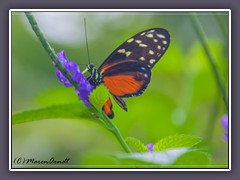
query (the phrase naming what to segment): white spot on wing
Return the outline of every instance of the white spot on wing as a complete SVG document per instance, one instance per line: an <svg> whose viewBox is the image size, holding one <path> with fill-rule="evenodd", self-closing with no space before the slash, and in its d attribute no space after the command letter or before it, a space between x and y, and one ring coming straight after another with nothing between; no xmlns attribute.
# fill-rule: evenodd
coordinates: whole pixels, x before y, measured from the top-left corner
<svg viewBox="0 0 240 180"><path fill-rule="evenodd" d="M155 32L154 28L153 30L148 31L151 33Z"/></svg>
<svg viewBox="0 0 240 180"><path fill-rule="evenodd" d="M144 32L139 35L142 36L146 34L146 32Z"/></svg>
<svg viewBox="0 0 240 180"><path fill-rule="evenodd" d="M133 39L135 38L132 38L130 39L126 42L130 43L135 40Z"/></svg>
<svg viewBox="0 0 240 180"><path fill-rule="evenodd" d="M146 37L153 38L153 34L147 34Z"/></svg>
<svg viewBox="0 0 240 180"><path fill-rule="evenodd" d="M162 34L155 34L160 38L165 39L166 37Z"/></svg>
<svg viewBox="0 0 240 180"><path fill-rule="evenodd" d="M167 41L163 40L162 42L163 44L167 44Z"/></svg>
<svg viewBox="0 0 240 180"><path fill-rule="evenodd" d="M136 40L134 41L139 44L143 41L140 40Z"/></svg>
<svg viewBox="0 0 240 180"><path fill-rule="evenodd" d="M149 49L149 54L153 55L154 53L154 51L150 50Z"/></svg>
<svg viewBox="0 0 240 180"><path fill-rule="evenodd" d="M147 45L145 44L139 44L140 47L147 47Z"/></svg>
<svg viewBox="0 0 240 180"><path fill-rule="evenodd" d="M149 60L150 64L152 64L157 60L153 59L151 59Z"/></svg>
<svg viewBox="0 0 240 180"><path fill-rule="evenodd" d="M130 55L131 55L131 51L129 51L125 53L127 57Z"/></svg>
<svg viewBox="0 0 240 180"><path fill-rule="evenodd" d="M125 53L125 49L120 49L116 52L122 53Z"/></svg>

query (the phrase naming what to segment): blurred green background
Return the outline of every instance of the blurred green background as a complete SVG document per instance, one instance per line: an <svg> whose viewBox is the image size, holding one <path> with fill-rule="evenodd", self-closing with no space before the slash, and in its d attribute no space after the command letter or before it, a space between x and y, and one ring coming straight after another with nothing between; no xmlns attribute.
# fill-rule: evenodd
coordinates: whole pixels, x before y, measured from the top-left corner
<svg viewBox="0 0 240 180"><path fill-rule="evenodd" d="M80 65L82 71L88 63L85 41L84 24L83 18L87 18L87 29L91 63L98 67L116 47L133 35L148 28L159 27L167 29L171 36L170 48L152 70L152 79L144 94L138 97L126 99L129 112L125 112L114 102L113 107L116 116L113 120L124 137L130 136L138 138L147 144L156 142L163 137L174 134L183 133L200 137L204 139L199 148L204 151L209 152L212 156L213 164L224 168L228 163L228 143L222 140L224 130L221 125L221 118L227 111L207 57L192 25L189 12L50 12L35 12L34 15L41 29L57 53L64 49L69 60L73 60ZM53 157L59 160L71 157L71 165L99 165L114 164L114 159L108 155L124 152L118 142L112 134L96 123L85 120L52 119L21 124L12 126L12 157L20 157L33 158L41 160L47 160ZM33 32L23 12L12 12L12 113L52 105L80 101L72 88L66 88L58 80L55 74L55 69L49 57ZM218 70L225 87L228 91L228 12L198 12L197 14L206 36Z"/></svg>

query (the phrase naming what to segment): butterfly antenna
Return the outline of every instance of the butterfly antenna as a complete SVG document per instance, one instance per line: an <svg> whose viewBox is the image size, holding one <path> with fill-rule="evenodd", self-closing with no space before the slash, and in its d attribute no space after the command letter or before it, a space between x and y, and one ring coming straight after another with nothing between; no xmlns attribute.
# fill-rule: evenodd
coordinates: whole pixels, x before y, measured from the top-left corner
<svg viewBox="0 0 240 180"><path fill-rule="evenodd" d="M86 23L86 18L84 18L84 23L85 33L86 47L87 49L88 61L90 65L90 57L89 52L88 41L87 36Z"/></svg>

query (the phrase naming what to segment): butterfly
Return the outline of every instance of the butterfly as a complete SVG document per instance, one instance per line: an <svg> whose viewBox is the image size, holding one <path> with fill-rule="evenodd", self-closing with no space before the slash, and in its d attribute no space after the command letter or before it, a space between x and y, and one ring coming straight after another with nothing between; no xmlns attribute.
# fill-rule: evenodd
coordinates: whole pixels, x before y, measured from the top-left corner
<svg viewBox="0 0 240 180"><path fill-rule="evenodd" d="M126 98L141 95L147 87L151 79L151 70L154 66L164 54L168 48L170 43L170 36L167 30L160 28L153 28L138 33L130 38L113 51L110 55L102 64L97 70L92 63L87 66L89 74L88 81L95 87L103 83L109 91L118 105L126 111L127 111L127 106L123 98ZM109 97L103 106L102 109L107 116L111 119L115 116L112 109L112 103Z"/></svg>

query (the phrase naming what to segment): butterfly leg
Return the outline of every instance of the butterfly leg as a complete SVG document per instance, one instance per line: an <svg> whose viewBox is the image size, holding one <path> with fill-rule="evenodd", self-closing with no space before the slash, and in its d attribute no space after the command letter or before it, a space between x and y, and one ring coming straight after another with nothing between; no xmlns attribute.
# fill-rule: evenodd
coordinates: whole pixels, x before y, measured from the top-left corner
<svg viewBox="0 0 240 180"><path fill-rule="evenodd" d="M126 102L120 97L113 95L114 99L120 107L124 109L126 111L128 111L127 108Z"/></svg>

